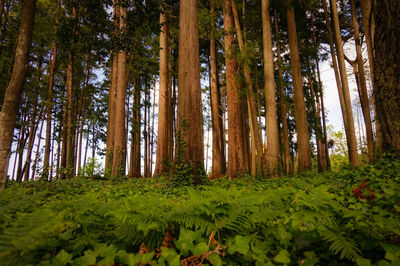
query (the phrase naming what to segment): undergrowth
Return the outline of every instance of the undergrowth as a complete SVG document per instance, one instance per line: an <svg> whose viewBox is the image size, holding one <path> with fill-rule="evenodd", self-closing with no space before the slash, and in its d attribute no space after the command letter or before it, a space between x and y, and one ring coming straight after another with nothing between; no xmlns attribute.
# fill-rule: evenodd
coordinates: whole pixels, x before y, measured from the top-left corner
<svg viewBox="0 0 400 266"><path fill-rule="evenodd" d="M149 262L153 265L196 265L200 264L235 265L400 265L400 163L396 161L380 161L375 165L359 170L343 170L337 173L305 173L295 177L264 180L244 178L234 180L218 179L193 188L189 186L177 187L171 185L167 178L124 180L92 180L81 178L57 181L52 183L38 182L12 184L4 191L0 192L0 265L137 265Z"/></svg>

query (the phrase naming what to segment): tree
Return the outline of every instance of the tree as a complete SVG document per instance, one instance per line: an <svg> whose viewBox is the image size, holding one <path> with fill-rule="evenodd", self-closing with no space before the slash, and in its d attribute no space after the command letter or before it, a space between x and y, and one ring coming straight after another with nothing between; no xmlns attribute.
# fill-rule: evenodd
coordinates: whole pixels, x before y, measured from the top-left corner
<svg viewBox="0 0 400 266"><path fill-rule="evenodd" d="M375 54L374 63L374 85L375 103L377 107L377 117L381 126L381 131L383 135L383 141L382 145L383 151L396 151L397 157L400 157L400 77L400 49L400 19L399 15L400 11L400 1L377 1L375 8L375 16L376 22L374 44L374 50Z"/></svg>
<svg viewBox="0 0 400 266"><path fill-rule="evenodd" d="M28 62L29 51L31 44L36 6L36 0L25 0L23 6L21 26L20 26L15 53L15 58L11 75L10 81L6 89L4 100L0 114L0 179L2 183L2 189L6 188L7 178L8 164L10 156L14 129L17 112L19 105L20 99L23 89Z"/></svg>
<svg viewBox="0 0 400 266"><path fill-rule="evenodd" d="M165 174L168 169L168 165L172 159L170 156L169 146L170 136L170 111L171 93L169 85L168 60L168 39L167 12L163 7L160 14L160 23L161 27L160 36L160 64L159 87L159 108L158 117L157 150L155 170L154 175L160 175Z"/></svg>
<svg viewBox="0 0 400 266"><path fill-rule="evenodd" d="M235 49L235 40L233 32L234 27L234 23L232 15L231 4L230 0L223 0L222 4L223 6L224 40L225 53L226 71L226 84L228 107L227 114L228 112L228 156L227 175L232 178L236 177L242 173L248 171L248 164L246 158L247 151L245 138L247 138L245 129L243 127L243 122L245 119L243 108L244 104L243 97L240 93L238 84L236 77L238 74L238 64L234 53Z"/></svg>
<svg viewBox="0 0 400 266"><path fill-rule="evenodd" d="M343 103L345 107L343 118L346 122L345 123L345 129L347 142L349 153L349 160L353 167L358 167L358 157L356 137L355 133L354 120L352 111L350 95L348 81L344 59L343 47L340 29L339 20L337 9L336 0L331 0L331 8L333 20L334 30L334 36L336 48L338 62L340 73L342 94L343 96ZM333 53L331 57L335 56Z"/></svg>
<svg viewBox="0 0 400 266"><path fill-rule="evenodd" d="M183 162L191 167L191 172L193 175L195 185L201 182L201 172L203 167L204 157L203 133L202 128L202 110L201 99L200 76L199 47L199 36L198 21L197 0L180 0L179 25L179 47L178 70L178 77L179 85L178 90L177 125L178 138L182 145L178 145L180 150L176 153L183 153Z"/></svg>
<svg viewBox="0 0 400 266"><path fill-rule="evenodd" d="M298 158L298 169L300 172L311 168L311 155L310 151L308 129L306 109L303 90L301 73L300 66L300 61L298 49L296 25L294 8L290 6L287 10L287 18L289 38L290 59L291 63L293 84L294 92L294 101L296 125L297 136Z"/></svg>
<svg viewBox="0 0 400 266"><path fill-rule="evenodd" d="M212 174L224 174L226 171L225 153L225 149L224 145L225 141L222 117L223 119L221 100L221 95L219 86L217 78L217 63L216 44L215 35L216 31L215 26L215 21L216 17L215 10L215 0L211 0L210 3L211 22L210 45L210 67L211 89L211 104L212 126Z"/></svg>
<svg viewBox="0 0 400 266"><path fill-rule="evenodd" d="M269 9L270 1L268 0L262 0L261 4L263 37L264 72L264 79L266 118L266 123L267 125L266 130L267 140L266 159L269 170L269 174L272 176L276 175L279 169L279 140L277 116L274 81L274 70L273 59L272 44L271 21Z"/></svg>
<svg viewBox="0 0 400 266"><path fill-rule="evenodd" d="M362 54L361 45L362 42L360 36L358 26L357 16L355 4L355 0L351 0L351 6L352 22L353 26L355 43L356 53L356 60L358 68L358 72L359 94L361 105L365 125L367 140L367 150L369 163L373 161L373 154L374 144L371 115L367 88L366 79L364 68L364 62Z"/></svg>

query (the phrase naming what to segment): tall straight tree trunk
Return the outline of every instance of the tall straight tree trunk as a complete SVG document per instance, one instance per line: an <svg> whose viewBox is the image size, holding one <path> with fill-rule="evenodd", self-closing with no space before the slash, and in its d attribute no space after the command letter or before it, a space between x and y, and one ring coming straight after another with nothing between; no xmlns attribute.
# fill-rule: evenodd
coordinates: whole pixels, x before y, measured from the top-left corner
<svg viewBox="0 0 400 266"><path fill-rule="evenodd" d="M53 90L54 82L55 70L56 66L58 49L57 48L57 44L53 44L52 54L52 58L49 72L48 95L47 94L46 119L47 117L46 126L46 135L45 146L43 166L43 171L42 176L45 181L49 178L48 174L49 168L49 159L51 147L51 139L52 111Z"/></svg>
<svg viewBox="0 0 400 266"><path fill-rule="evenodd" d="M327 170L327 161L325 157L326 156L325 149L325 145L323 141L323 137L321 121L320 112L320 106L318 97L315 86L314 86L312 69L311 68L310 60L307 57L308 71L308 81L310 88L310 92L313 105L312 104L315 121L315 134L316 140L317 150L318 172L322 172Z"/></svg>
<svg viewBox="0 0 400 266"><path fill-rule="evenodd" d="M18 159L17 170L16 181L21 182L22 180L22 164L24 151L28 136L25 135L29 134L27 132L25 122L26 124L26 120L23 120L23 124L21 129L22 133L18 143L18 150L16 151L18 154ZM28 115L28 120L30 120L30 119L33 115L31 117L29 116Z"/></svg>
<svg viewBox="0 0 400 266"><path fill-rule="evenodd" d="M321 80L321 78L319 66L319 60L317 57L316 61L317 75L319 87L320 89L319 94L321 110L322 121L324 148L325 146L325 159L326 157L327 170L331 170L331 165L329 155L329 150L327 134L326 123L325 107L324 102L324 89Z"/></svg>
<svg viewBox="0 0 400 266"><path fill-rule="evenodd" d="M361 40L359 35L359 31L356 12L355 1L351 0L351 6L352 22L353 26L357 58L356 59L358 66L359 79L360 91L360 99L362 111L364 119L367 141L368 161L371 162L373 161L373 156L374 144L372 124L371 117L370 107L367 88L366 78L364 68L364 64L362 55L361 44Z"/></svg>
<svg viewBox="0 0 400 266"><path fill-rule="evenodd" d="M204 149L202 123L202 105L201 98L200 75L199 48L199 38L198 19L197 0L180 0L179 33L179 45L178 76L179 83L178 92L178 103L177 130L180 134L181 139L185 144L184 150L178 151L183 153L183 157L184 163L191 166L195 185L201 182L200 178L201 168L204 168Z"/></svg>
<svg viewBox="0 0 400 266"><path fill-rule="evenodd" d="M44 121L42 121L39 132L38 137L38 144L37 142L35 157L32 168L32 173L31 180L35 180L34 179L36 173L36 169L38 165L39 161L40 151L42 137L42 133L44 124ZM28 181L26 178L24 181Z"/></svg>
<svg viewBox="0 0 400 266"><path fill-rule="evenodd" d="M304 97L304 93L302 84L302 80L300 68L300 61L298 48L295 15L293 6L287 9L287 18L289 38L290 58L291 62L292 74L294 93L294 101L296 125L298 149L298 171L301 172L311 168L311 157L310 151L308 130L308 126L305 102Z"/></svg>
<svg viewBox="0 0 400 266"><path fill-rule="evenodd" d="M259 129L257 118L257 111L256 109L253 91L253 86L250 73L250 69L247 63L245 61L243 67L245 79L247 87L247 107L249 118L250 129L251 139L251 171L252 177L262 172L261 166L263 153L262 146L262 139L261 132ZM232 12L234 19L237 37L241 53L245 47L245 45L240 25L238 13L235 5L234 0L231 0Z"/></svg>
<svg viewBox="0 0 400 266"><path fill-rule="evenodd" d="M125 128L125 106L126 84L126 59L127 53L123 48L118 51L118 67L117 88L117 92L116 99L114 129L115 127L114 138L114 145L113 156L112 173L115 177L120 174L125 175L125 158L124 154ZM120 1L117 7L120 11L119 18L119 28L121 33L124 33L126 31L127 23L127 10L125 1Z"/></svg>
<svg viewBox="0 0 400 266"><path fill-rule="evenodd" d="M211 76L210 74L211 84L211 103L212 125L212 174L224 174L226 171L225 153L224 146L224 134L223 129L221 97L219 88L218 84L217 73L217 58L216 54L215 27L215 0L210 0L210 10L212 22L211 23L210 51L210 68Z"/></svg>
<svg viewBox="0 0 400 266"><path fill-rule="evenodd" d="M117 90L118 66L118 50L114 49L111 56L112 62L110 73L110 84L108 104L108 114L107 129L106 148L105 173L111 173L112 169L113 161L114 143L115 129L114 122L115 124L116 101L117 95ZM115 0L113 6L113 23L116 30L119 28L119 23L118 25L120 11L119 6L117 0Z"/></svg>
<svg viewBox="0 0 400 266"><path fill-rule="evenodd" d="M383 140L382 147L383 151L395 151L397 156L400 157L400 74L400 48L400 16L400 1L376 1L375 11L376 17L376 23L374 43L375 56L374 91L377 108L377 117L381 126L381 130L383 135Z"/></svg>
<svg viewBox="0 0 400 266"><path fill-rule="evenodd" d="M370 72L370 78L372 82L372 87L375 92L374 74L375 70L374 63L374 48L373 43L375 23L374 21L374 17L371 12L372 8L371 0L361 0L360 2L362 14L362 20L364 31L365 40L367 45L367 50ZM381 151L382 139L382 134L380 128L379 120L376 118L374 122L375 124L376 137L375 152L378 153ZM372 100L375 117L377 113L375 99L375 93L372 94Z"/></svg>
<svg viewBox="0 0 400 266"><path fill-rule="evenodd" d="M73 119L73 108L74 103L73 86L73 55L71 50L68 55L67 78L66 84L67 88L67 95L66 95L68 103L67 104L67 110L66 114L67 118L66 123L66 158L67 178L73 177L73 172L72 167L73 169L74 154L73 137L74 128L73 124L75 119Z"/></svg>
<svg viewBox="0 0 400 266"><path fill-rule="evenodd" d="M275 32L277 41L276 45L277 49L277 58L278 80L277 85L279 89L280 97L280 103L279 101L280 106L282 123L282 130L281 134L282 136L283 158L283 171L286 175L290 173L290 154L289 139L289 135L287 117L287 108L286 97L284 89L283 79L282 64L281 51L280 36L278 24L278 18L276 9L274 9L275 25Z"/></svg>
<svg viewBox="0 0 400 266"><path fill-rule="evenodd" d="M170 113L171 92L169 88L168 56L169 49L168 48L168 38L167 15L163 10L160 15L161 32L160 33L160 64L159 87L159 102L158 120L157 143L157 149L155 170L154 175L164 175L168 170L168 166L172 159L170 156L169 148L170 134Z"/></svg>
<svg viewBox="0 0 400 266"><path fill-rule="evenodd" d="M246 158L246 138L248 137L243 127L243 121L245 118L243 112L243 100L240 94L238 84L236 77L238 74L238 63L234 54L235 46L235 40L233 32L234 23L232 15L230 0L223 0L223 7L224 37L226 72L226 81L228 113L228 159L227 174L230 178L234 178L243 173L248 171L248 164Z"/></svg>
<svg viewBox="0 0 400 266"><path fill-rule="evenodd" d="M0 179L2 183L1 189L6 189L7 179L8 165L11 152L11 144L12 146L14 128L20 99L22 93L25 80L29 54L29 50L31 46L36 4L36 0L25 0L23 4L22 20L18 35L15 53L15 57L10 80L6 89L4 100L0 114Z"/></svg>
<svg viewBox="0 0 400 266"><path fill-rule="evenodd" d="M343 97L344 103L346 107L346 112L345 114L347 122L348 130L346 130L346 134L349 156L349 160L353 167L358 167L359 164L358 159L357 144L355 132L354 121L353 115L349 88L344 57L342 39L341 40L339 21L337 9L336 0L330 0L334 27L334 32L336 48L339 66L341 80L343 93Z"/></svg>
<svg viewBox="0 0 400 266"><path fill-rule="evenodd" d="M28 181L29 179L30 168L32 160L32 153L35 140L35 138L38 127L39 124L42 119L43 111L43 106L42 108L37 116L37 121L36 118L36 114L34 118L33 116L32 123L30 129L28 143L28 148L25 161L22 172L23 178L24 181Z"/></svg>
<svg viewBox="0 0 400 266"><path fill-rule="evenodd" d="M130 169L129 176L130 178L137 177L141 177L141 164L140 131L140 101L140 80L139 75L134 81L134 101L132 111L132 132L131 141L130 164Z"/></svg>
<svg viewBox="0 0 400 266"><path fill-rule="evenodd" d="M270 176L274 176L277 175L280 167L279 162L280 161L279 154L279 139L278 126L274 79L274 71L272 45L271 20L269 11L270 1L268 0L262 0L261 3L263 38L263 47L264 69L264 81L265 97L266 119L266 128L267 142L266 159Z"/></svg>

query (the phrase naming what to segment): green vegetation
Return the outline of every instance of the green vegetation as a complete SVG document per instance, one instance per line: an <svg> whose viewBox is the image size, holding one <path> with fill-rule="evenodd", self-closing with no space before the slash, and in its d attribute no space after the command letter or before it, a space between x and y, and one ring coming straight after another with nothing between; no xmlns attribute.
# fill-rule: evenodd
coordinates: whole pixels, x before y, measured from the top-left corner
<svg viewBox="0 0 400 266"><path fill-rule="evenodd" d="M2 265L133 265L150 262L154 265L174 265L194 263L221 265L350 265L400 265L400 161L385 160L358 170L343 169L339 172L319 174L310 172L294 177L260 180L245 178L232 180L218 179L196 187L174 187L165 179L95 180L76 178L49 183L45 182L12 183L9 188L0 193L0 260Z"/></svg>

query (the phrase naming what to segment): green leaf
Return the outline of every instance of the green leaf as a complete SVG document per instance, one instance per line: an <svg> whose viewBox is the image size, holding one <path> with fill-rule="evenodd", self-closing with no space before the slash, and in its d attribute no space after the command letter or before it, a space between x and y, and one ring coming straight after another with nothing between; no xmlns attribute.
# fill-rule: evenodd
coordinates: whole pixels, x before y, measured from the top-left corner
<svg viewBox="0 0 400 266"><path fill-rule="evenodd" d="M215 253L213 253L207 257L207 260L213 265L218 266L222 266L222 261L221 257L217 254Z"/></svg>
<svg viewBox="0 0 400 266"><path fill-rule="evenodd" d="M154 252L149 252L151 253L147 253L140 255L140 262L145 263L149 262L154 256Z"/></svg>
<svg viewBox="0 0 400 266"><path fill-rule="evenodd" d="M119 250L117 254L118 261L124 264L131 266L138 265L140 262L140 255L131 253L128 253L124 250Z"/></svg>
<svg viewBox="0 0 400 266"><path fill-rule="evenodd" d="M179 241L175 241L175 245L179 250L182 254L182 255L187 256L189 255L189 251L192 251L194 247L192 241L188 240L177 240Z"/></svg>
<svg viewBox="0 0 400 266"><path fill-rule="evenodd" d="M196 256L208 251L208 245L206 243L202 242L194 246L193 251L193 255Z"/></svg>
<svg viewBox="0 0 400 266"><path fill-rule="evenodd" d="M63 249L52 259L52 263L55 265L66 265L66 264L71 262L72 258L72 255L68 253Z"/></svg>
<svg viewBox="0 0 400 266"><path fill-rule="evenodd" d="M233 243L229 246L227 251L228 251L229 254L233 254L236 252L246 255L248 253L249 249L250 240L248 237L237 235L235 238Z"/></svg>
<svg viewBox="0 0 400 266"><path fill-rule="evenodd" d="M180 259L181 255L177 254L177 252L173 249L168 248L164 247L161 247L161 253L158 263L167 262L167 265L174 266L179 266L180 264Z"/></svg>
<svg viewBox="0 0 400 266"><path fill-rule="evenodd" d="M73 264L74 265L84 266L85 265L94 265L96 262L96 257L93 251L89 250L88 250L84 252L84 256L82 256L78 258L74 259Z"/></svg>
<svg viewBox="0 0 400 266"><path fill-rule="evenodd" d="M365 258L360 257L356 259L356 262L358 266L371 266L371 262L370 260Z"/></svg>
<svg viewBox="0 0 400 266"><path fill-rule="evenodd" d="M274 257L274 261L275 261L279 263L285 264L289 264L291 261L289 252L286 250L282 250Z"/></svg>
<svg viewBox="0 0 400 266"><path fill-rule="evenodd" d="M396 260L400 257L400 247L385 243L382 243L381 245L384 250L386 251L385 255L385 259L386 259L392 262Z"/></svg>

